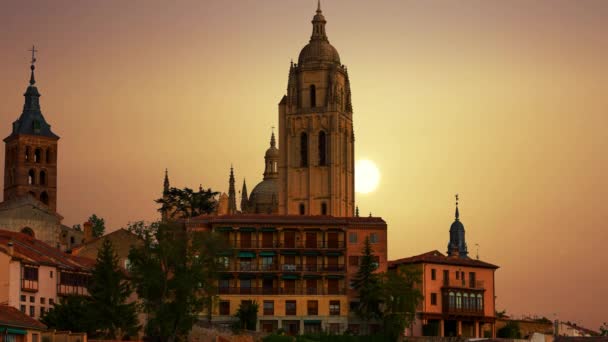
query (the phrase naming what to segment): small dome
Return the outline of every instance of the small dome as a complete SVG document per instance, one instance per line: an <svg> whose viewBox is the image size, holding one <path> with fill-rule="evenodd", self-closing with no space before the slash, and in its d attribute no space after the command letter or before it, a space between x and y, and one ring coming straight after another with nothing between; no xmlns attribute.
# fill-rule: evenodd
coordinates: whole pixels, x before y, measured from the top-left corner
<svg viewBox="0 0 608 342"><path fill-rule="evenodd" d="M457 230L464 230L464 227L460 220L455 220L452 224L450 228L450 231Z"/></svg>
<svg viewBox="0 0 608 342"><path fill-rule="evenodd" d="M279 151L276 147L272 146L273 147L268 148L265 153L265 157L268 158L278 158L279 156Z"/></svg>
<svg viewBox="0 0 608 342"><path fill-rule="evenodd" d="M249 205L252 210L256 213L271 213L276 212L276 209L278 209L278 192L279 188L278 183L278 179L266 179L261 182L257 184L251 192Z"/></svg>
<svg viewBox="0 0 608 342"><path fill-rule="evenodd" d="M326 40L316 39L318 40L313 40L302 49L299 55L298 61L299 65L303 65L310 62L326 62L340 64L340 58L338 53L336 49Z"/></svg>

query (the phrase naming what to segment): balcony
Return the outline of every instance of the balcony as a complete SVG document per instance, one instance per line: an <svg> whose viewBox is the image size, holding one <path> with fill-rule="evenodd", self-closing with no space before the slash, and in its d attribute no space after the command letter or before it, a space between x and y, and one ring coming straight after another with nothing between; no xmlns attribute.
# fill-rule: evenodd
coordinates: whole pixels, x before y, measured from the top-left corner
<svg viewBox="0 0 608 342"><path fill-rule="evenodd" d="M34 280L22 279L21 282L21 290L27 292L37 292L38 290L38 280Z"/></svg>
<svg viewBox="0 0 608 342"><path fill-rule="evenodd" d="M345 249L345 241L306 240L302 241L288 240L263 240L249 239L243 240L237 239L229 242L233 248L242 249Z"/></svg>
<svg viewBox="0 0 608 342"><path fill-rule="evenodd" d="M346 295L346 290L342 288L299 288L290 288L268 287L218 287L218 294L239 295Z"/></svg>
<svg viewBox="0 0 608 342"><path fill-rule="evenodd" d="M227 266L225 271L242 272L283 272L345 272L345 264L339 264L328 265L320 264L280 264L276 263L268 264L240 263L235 263Z"/></svg>
<svg viewBox="0 0 608 342"><path fill-rule="evenodd" d="M74 295L88 295L87 287L83 286L76 286L72 285L58 284L57 287L57 294L61 296Z"/></svg>
<svg viewBox="0 0 608 342"><path fill-rule="evenodd" d="M484 283L484 281L476 281L472 283L467 281L463 282L462 280L456 280L452 279L452 281L446 281L444 278L443 284L443 288L463 289L480 290L485 290Z"/></svg>

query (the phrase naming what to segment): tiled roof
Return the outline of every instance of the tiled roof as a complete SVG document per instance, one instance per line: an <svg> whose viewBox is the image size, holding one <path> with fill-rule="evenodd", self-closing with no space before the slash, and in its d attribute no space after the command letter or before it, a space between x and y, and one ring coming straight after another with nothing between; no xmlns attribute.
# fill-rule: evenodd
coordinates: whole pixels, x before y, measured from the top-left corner
<svg viewBox="0 0 608 342"><path fill-rule="evenodd" d="M283 215L261 214L237 214L233 215L221 215L217 216L209 215L202 215L188 220L188 225L200 223L219 224L273 224L287 224L328 225L341 225L345 226L354 225L386 225L386 222L380 217L340 217L317 215L319 216L301 215Z"/></svg>
<svg viewBox="0 0 608 342"><path fill-rule="evenodd" d="M390 268L394 268L399 265L424 263L453 265L496 269L500 267L480 260L458 257L449 257L444 255L438 251L434 250L426 253L415 256L389 261L387 266Z"/></svg>
<svg viewBox="0 0 608 342"><path fill-rule="evenodd" d="M102 239L106 239L110 236L121 234L125 234L130 235L138 239L142 239L140 237L135 234L123 228L118 229L112 232L99 237L97 237L87 242L78 245L72 248L71 254L74 255L78 255L81 250L85 247Z"/></svg>
<svg viewBox="0 0 608 342"><path fill-rule="evenodd" d="M60 251L41 241L22 233L13 232L4 230L0 230L0 251L9 254L9 242L13 242L13 248L12 257L23 262L38 265L46 265L53 266L69 270L80 271L89 271L92 267L95 261L87 258L75 257Z"/></svg>
<svg viewBox="0 0 608 342"><path fill-rule="evenodd" d="M11 327L20 328L40 330L46 330L46 326L38 321L32 318L13 307L6 305L0 305L0 325Z"/></svg>

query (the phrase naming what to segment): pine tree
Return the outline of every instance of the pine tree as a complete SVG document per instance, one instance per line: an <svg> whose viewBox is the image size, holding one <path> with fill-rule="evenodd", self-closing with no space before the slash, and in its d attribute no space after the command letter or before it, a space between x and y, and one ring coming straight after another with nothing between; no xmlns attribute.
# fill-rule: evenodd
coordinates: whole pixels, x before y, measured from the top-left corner
<svg viewBox="0 0 608 342"><path fill-rule="evenodd" d="M352 281L352 286L358 293L359 304L355 312L359 318L368 323L373 320L377 320L381 318L380 304L382 299L382 293L381 280L378 274L373 273L379 268L368 237L366 237L363 250L360 265L358 270Z"/></svg>
<svg viewBox="0 0 608 342"><path fill-rule="evenodd" d="M126 278L124 270L120 268L118 258L114 251L113 245L109 239L105 239L101 248L98 253L96 263L88 289L90 295L91 307L91 314L101 334L108 338L115 339L120 339L125 336L135 336L139 330L136 312L136 304L133 302L127 304L127 299L131 295L132 290L130 285Z"/></svg>

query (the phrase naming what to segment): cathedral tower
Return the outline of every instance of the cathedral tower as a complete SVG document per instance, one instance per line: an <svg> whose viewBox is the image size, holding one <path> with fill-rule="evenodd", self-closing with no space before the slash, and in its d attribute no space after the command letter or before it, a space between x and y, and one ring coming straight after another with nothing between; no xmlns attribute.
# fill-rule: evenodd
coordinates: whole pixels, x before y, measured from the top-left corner
<svg viewBox="0 0 608 342"><path fill-rule="evenodd" d="M450 228L450 241L449 239L447 254L450 256L457 256L463 258L468 258L468 251L466 242L465 237L465 229L462 223L459 218L459 214L458 203L459 199L458 194L455 197L456 199L455 220L452 224Z"/></svg>
<svg viewBox="0 0 608 342"><path fill-rule="evenodd" d="M56 211L57 201L57 166L58 144L59 137L51 131L51 127L46 121L42 113L39 101L40 95L37 88L34 75L35 65L35 54L36 50L32 47L31 75L29 84L24 95L25 101L22 114L13 124L12 133L4 139L5 147L4 194L5 201L29 194L49 207L52 211Z"/></svg>
<svg viewBox="0 0 608 342"><path fill-rule="evenodd" d="M279 135L280 147L279 170L279 213L297 215L330 215L340 217L349 217L354 215L354 140L350 86L347 68L341 64L338 52L329 42L325 29L326 21L319 6L312 21L312 33L309 43L301 50L297 64L290 64L287 92L279 104Z"/></svg>

